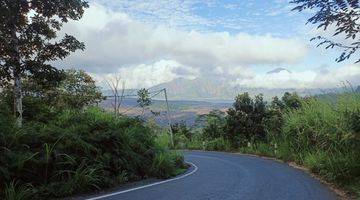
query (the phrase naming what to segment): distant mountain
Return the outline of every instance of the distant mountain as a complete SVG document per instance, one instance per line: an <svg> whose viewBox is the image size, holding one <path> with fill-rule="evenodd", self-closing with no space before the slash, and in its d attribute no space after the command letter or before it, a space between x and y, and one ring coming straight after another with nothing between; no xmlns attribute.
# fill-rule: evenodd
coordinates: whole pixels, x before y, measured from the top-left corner
<svg viewBox="0 0 360 200"><path fill-rule="evenodd" d="M291 73L291 71L290 71L285 68L278 67L280 68L276 68L268 72L267 73L267 74L271 74L278 73L282 71L287 71L285 72Z"/></svg>
<svg viewBox="0 0 360 200"><path fill-rule="evenodd" d="M262 93L266 100L270 100L274 96L282 96L284 92L297 92L301 95L305 96L308 95L312 95L321 93L325 93L325 91L321 89L305 89L283 88L256 88L237 86L233 86L225 82L221 81L212 81L205 79L198 78L191 80L182 78L178 78L171 81L160 84L149 89L152 90L156 90L166 88L168 93L169 99L178 100L197 100L216 101L233 100L236 95L242 93L247 92L253 96Z"/></svg>
<svg viewBox="0 0 360 200"><path fill-rule="evenodd" d="M286 92L296 92L302 96L307 96L332 92L339 90L340 89L326 89L314 88L310 89L306 88L299 89L291 88L273 88L259 87L255 88L253 87L237 86L231 85L225 80L220 80L205 78L188 79L182 78L178 78L171 81L159 84L148 89L151 91L156 91L165 88L167 89L168 96L169 100L192 100L199 101L222 102L232 100L234 99L236 95L247 92L252 96L262 93L265 100L271 100L272 97L277 96L282 96ZM283 72L293 73L286 68L280 67L267 72L267 74L275 74ZM135 89L127 89L124 94L131 95L126 98L132 97L136 98L137 90ZM106 95L112 95L111 91L107 90L102 92ZM157 96L158 99L164 99L160 96ZM360 90L360 88L356 89Z"/></svg>
<svg viewBox="0 0 360 200"><path fill-rule="evenodd" d="M149 89L152 90L156 90L166 88L171 99L194 100L216 100L229 99L228 97L234 96L234 91L232 87L224 82L216 81L210 81L212 80L198 78L191 80L189 79L179 78L171 81L160 84Z"/></svg>

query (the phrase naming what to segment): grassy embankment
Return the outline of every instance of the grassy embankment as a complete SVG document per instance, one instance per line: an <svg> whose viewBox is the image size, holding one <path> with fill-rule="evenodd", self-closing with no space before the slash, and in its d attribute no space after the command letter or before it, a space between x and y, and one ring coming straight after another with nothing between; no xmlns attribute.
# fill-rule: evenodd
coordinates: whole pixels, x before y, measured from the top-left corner
<svg viewBox="0 0 360 200"><path fill-rule="evenodd" d="M354 193L356 197L360 197L360 93L356 92L349 92L327 98L310 98L300 99L300 106L296 108L286 108L279 113L282 115L275 114L271 108L267 107L267 111L261 123L267 136L260 138L251 137L249 140L242 136L236 137L246 141L235 146L233 141L229 139L229 122L235 122L227 116L219 117L208 116L203 129L193 132L191 138L180 139L184 136L177 136L177 143L180 148L195 149L203 149L203 143L205 140L205 150L230 151L253 154L272 157L280 159L284 161L293 162L306 167L312 172L316 174L326 181L334 184ZM242 118L237 118L239 124L243 123ZM275 124L279 125L278 129L270 124ZM216 134L214 138L207 136ZM253 126L257 126L252 120ZM242 134L240 129L238 134ZM216 132L222 132L217 135Z"/></svg>
<svg viewBox="0 0 360 200"><path fill-rule="evenodd" d="M150 177L167 178L183 172L185 168L182 155L175 152L170 151L158 141L154 132L140 121L123 116L117 117L98 108L92 107L82 110L70 110L56 111L57 113L48 113L44 116L36 115L40 118L26 122L20 129L16 124L15 120L6 106L2 105L0 111L0 151L1 155L0 162L0 198L12 200L19 199L45 199L69 196L75 194L98 190L132 181Z"/></svg>

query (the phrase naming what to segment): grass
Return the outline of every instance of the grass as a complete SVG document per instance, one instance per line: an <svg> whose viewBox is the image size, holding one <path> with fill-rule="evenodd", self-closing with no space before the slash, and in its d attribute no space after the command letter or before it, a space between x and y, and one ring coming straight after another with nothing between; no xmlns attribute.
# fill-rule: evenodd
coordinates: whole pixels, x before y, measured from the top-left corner
<svg viewBox="0 0 360 200"><path fill-rule="evenodd" d="M358 124L360 105L360 93L345 93L338 96L336 101L319 100L313 99L303 102L301 108L297 110L290 110L283 116L285 121L284 125L280 134L269 143L259 143L249 147L240 148L242 152L250 153L274 157L287 161L294 161L310 169L312 172L317 174L325 180L352 191L356 196L360 197L360 157L359 122ZM277 148L274 147L273 143L277 143Z"/></svg>
<svg viewBox="0 0 360 200"><path fill-rule="evenodd" d="M20 200L27 199L31 198L32 193L32 189L33 189L31 185L19 185L18 182L12 181L10 183L5 185L5 190L4 198L8 200Z"/></svg>
<svg viewBox="0 0 360 200"><path fill-rule="evenodd" d="M21 129L17 127L13 118L5 109L0 111L0 199L41 199L60 198L79 193L98 190L127 182L151 177L160 178L167 178L176 175L186 168L182 155L167 148L167 144L148 127L144 125L142 121L124 116L116 117L96 107L92 107L84 110L64 110L59 112L47 121L27 121Z"/></svg>
<svg viewBox="0 0 360 200"><path fill-rule="evenodd" d="M159 152L155 157L152 165L153 173L157 175L158 178L168 178L172 176L175 176L179 174L179 170L182 171L182 169L186 169L186 166L184 165L184 161L182 156L176 152Z"/></svg>

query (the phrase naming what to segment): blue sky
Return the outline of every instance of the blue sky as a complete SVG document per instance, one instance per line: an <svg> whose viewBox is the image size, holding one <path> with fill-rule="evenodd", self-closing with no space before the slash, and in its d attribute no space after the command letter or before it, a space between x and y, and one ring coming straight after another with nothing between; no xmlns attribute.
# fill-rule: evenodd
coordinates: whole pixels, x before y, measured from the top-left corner
<svg viewBox="0 0 360 200"><path fill-rule="evenodd" d="M308 41L319 33L313 25L305 25L308 18L312 15L314 11L308 11L300 13L290 10L295 6L289 4L288 0L183 0L91 0L89 9L85 13L84 18L78 22L71 22L65 26L64 31L72 33L86 43L88 49L84 52L78 52L65 61L66 66L80 66L91 72L94 76L100 80L110 76L118 75L123 77L130 87L147 87L181 77L190 79L199 78L216 78L226 80L229 84L256 87L325 87L332 87L341 81L350 80L357 80L360 76L359 65L354 65L352 60L340 63L335 62L336 57L341 53L337 50L325 50L321 48L316 48L316 43ZM284 71L277 74L268 75L266 72L279 67L287 68L292 74ZM330 35L325 32L320 34Z"/></svg>
<svg viewBox="0 0 360 200"><path fill-rule="evenodd" d="M153 1L153 4L163 5L170 4L161 8L168 11L157 12L158 8L150 6L149 7L133 6L142 1L133 1L129 3L125 1L118 1L124 3L120 3L110 0L93 1L104 5L114 10L119 10L127 13L133 17L146 22L152 22L168 24L173 24L186 29L193 29L207 31L225 31L230 33L245 32L252 34L272 34L278 36L290 37L301 34L302 24L303 26L309 13L305 13L299 14L290 10L294 7L285 0L249 0L231 1L227 0L219 1L182 1L178 4L167 1ZM147 9L150 7L154 9Z"/></svg>

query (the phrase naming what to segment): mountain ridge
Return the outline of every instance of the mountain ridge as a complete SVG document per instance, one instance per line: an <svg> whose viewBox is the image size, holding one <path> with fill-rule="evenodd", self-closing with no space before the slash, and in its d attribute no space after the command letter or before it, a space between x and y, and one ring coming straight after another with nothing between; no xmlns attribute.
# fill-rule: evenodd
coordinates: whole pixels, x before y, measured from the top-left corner
<svg viewBox="0 0 360 200"><path fill-rule="evenodd" d="M220 81L212 81L196 78L198 79L186 79L183 78L179 79L175 79L171 81L159 84L150 88L150 90L156 90L166 88L168 93L169 99L178 100L230 100L234 99L236 95L241 93L248 92L252 96L262 93L264 95L264 99L268 100L275 96L282 96L286 92L296 92L302 96L306 96L324 93L327 91L334 89L308 88L281 88L251 87L233 86L227 83Z"/></svg>

